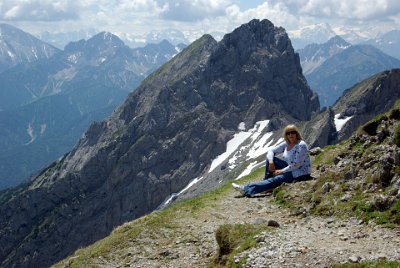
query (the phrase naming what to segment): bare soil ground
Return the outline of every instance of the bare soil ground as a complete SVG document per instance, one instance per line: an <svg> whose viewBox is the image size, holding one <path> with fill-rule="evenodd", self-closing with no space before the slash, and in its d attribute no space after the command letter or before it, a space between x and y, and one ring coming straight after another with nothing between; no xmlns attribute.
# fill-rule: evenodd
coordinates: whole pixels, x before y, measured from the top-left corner
<svg viewBox="0 0 400 268"><path fill-rule="evenodd" d="M373 224L365 225L355 218L345 219L316 217L305 214L294 215L289 210L278 205L274 201L274 197L270 194L261 195L251 198L242 197L232 189L226 198L215 201L212 206L200 210L196 217L188 217L178 218L173 221L174 228L162 228L150 233L143 232L123 250L119 249L112 254L119 256L103 258L100 257L97 264L102 267L207 267L218 250L218 246L215 237L215 232L221 224L258 224L273 220L280 224L273 232L267 231L257 237L258 246L234 257L238 262L243 258L247 259L246 267L329 267L334 264L380 259L395 260L400 260L400 229L387 229Z"/></svg>

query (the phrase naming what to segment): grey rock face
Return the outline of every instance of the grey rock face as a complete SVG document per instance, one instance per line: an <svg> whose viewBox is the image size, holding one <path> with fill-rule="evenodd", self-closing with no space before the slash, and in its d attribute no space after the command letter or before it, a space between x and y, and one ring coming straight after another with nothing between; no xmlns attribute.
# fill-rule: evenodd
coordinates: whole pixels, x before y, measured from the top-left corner
<svg viewBox="0 0 400 268"><path fill-rule="evenodd" d="M106 121L92 124L84 136L70 153L44 171L29 184L16 190L5 192L0 199L0 225L0 258L3 266L17 267L47 266L64 257L79 247L84 246L108 234L115 226L143 215L155 209L167 196L182 189L191 180L208 168L213 158L225 151L225 145L241 121L250 126L257 121L276 117L307 121L319 108L318 100L307 85L302 74L298 56L294 51L284 29L275 27L269 20L254 20L241 26L218 43L207 35L196 41L147 78Z"/></svg>
<svg viewBox="0 0 400 268"><path fill-rule="evenodd" d="M387 111L393 106L396 99L400 97L400 69L394 69L379 73L363 81L346 91L333 107L325 108L317 114L314 114L311 120L304 122L298 123L304 137L311 148L316 147L321 147L342 141L350 137L358 127L364 124L375 116ZM388 126L382 128L376 136L377 139L382 140L388 136ZM348 119L339 130L337 119Z"/></svg>
<svg viewBox="0 0 400 268"><path fill-rule="evenodd" d="M316 115L309 121L299 124L304 137L308 143L310 148L317 147L322 147L326 145L335 143L337 139L336 138L336 129L334 123L334 114L332 108L327 108Z"/></svg>
<svg viewBox="0 0 400 268"><path fill-rule="evenodd" d="M340 99L334 104L333 109L335 114L340 114L341 117L346 118L351 117L338 133L338 142L348 138L358 127L374 117L374 116L389 110L393 105L396 99L400 97L400 69L394 69L379 73L363 81L346 91Z"/></svg>

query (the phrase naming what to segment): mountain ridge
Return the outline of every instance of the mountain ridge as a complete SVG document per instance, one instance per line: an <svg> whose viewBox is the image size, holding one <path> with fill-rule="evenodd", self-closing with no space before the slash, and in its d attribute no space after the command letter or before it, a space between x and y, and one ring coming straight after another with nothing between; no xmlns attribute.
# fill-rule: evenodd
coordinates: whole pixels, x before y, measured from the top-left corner
<svg viewBox="0 0 400 268"><path fill-rule="evenodd" d="M313 72L317 68L324 62L334 55L342 51L352 45L339 36L334 36L326 42L322 44L312 44L308 45L303 49L296 51L300 54L300 59L303 70L303 74L306 75Z"/></svg>
<svg viewBox="0 0 400 268"><path fill-rule="evenodd" d="M305 75L310 87L317 92L320 98L321 106L331 106L341 95L344 90L351 87L357 83L376 73L386 70L400 67L400 61L384 53L378 49L370 45L352 45L338 53L334 54L323 62L311 72Z"/></svg>
<svg viewBox="0 0 400 268"><path fill-rule="evenodd" d="M310 89L301 73L300 63L283 28L276 27L267 20L253 20L227 35L218 43L209 36L205 36L185 49L168 63L146 78L138 89L130 94L124 103L104 122L93 123L71 152L45 170L26 187L14 192L14 198L3 200L0 210L6 217L1 220L0 225L9 231L0 237L10 242L0 251L3 264L23 266L36 265L48 265L58 260L78 247L85 245L105 236L117 225L145 214L159 206L168 195L184 188L190 180L208 170L213 158L224 151L226 142L242 121L249 127L260 119L280 115L282 122L295 118L306 120L319 108L318 100ZM25 259L18 259L18 254L33 252L37 239L43 241L41 248L35 248L37 255L25 254ZM292 99L281 99L281 95L296 96L299 101L294 108ZM32 201L25 205L23 196L29 196ZM19 250L15 251L12 243L19 243ZM207 182L217 183L210 178Z"/></svg>
<svg viewBox="0 0 400 268"><path fill-rule="evenodd" d="M112 34L104 32L88 40L83 40L70 44L65 51L61 52L49 59L43 59L29 64L19 65L0 74L0 106L3 110L0 114L1 135L0 148L0 188L9 187L29 178L33 174L72 149L74 145L92 121L100 121L110 114L142 80L156 68L169 59L178 52L174 46L165 42L142 48L131 49L124 45L122 41Z"/></svg>
<svg viewBox="0 0 400 268"><path fill-rule="evenodd" d="M336 145L317 150L312 150L313 170L313 180L281 185L272 193L263 193L251 198L244 198L238 195L228 182L213 191L189 200L177 202L163 210L153 212L145 216L115 228L110 235L86 248L82 248L58 263L53 267L63 267L67 265L73 267L96 265L106 267L123 264L129 267L178 266L213 267L242 265L248 267L280 266L291 267L296 265L307 266L330 266L347 267L351 264L375 267L396 266L400 264L398 245L400 241L399 237L400 211L398 206L400 199L400 180L398 172L394 172L400 163L399 150L400 141L399 137L400 101L391 110L378 116L359 128L348 140ZM238 183L243 183L263 179L264 167L256 170ZM379 138L381 132L388 132L383 138ZM373 134L375 127L377 132Z"/></svg>
<svg viewBox="0 0 400 268"><path fill-rule="evenodd" d="M0 23L0 73L13 67L19 64L25 63L32 62L42 59L47 59L60 51L60 50L56 48L17 28L8 24Z"/></svg>

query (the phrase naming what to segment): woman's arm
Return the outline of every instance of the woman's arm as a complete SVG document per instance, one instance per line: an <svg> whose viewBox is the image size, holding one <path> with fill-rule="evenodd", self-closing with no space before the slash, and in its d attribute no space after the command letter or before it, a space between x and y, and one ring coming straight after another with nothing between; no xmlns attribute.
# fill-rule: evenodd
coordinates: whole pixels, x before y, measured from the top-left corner
<svg viewBox="0 0 400 268"><path fill-rule="evenodd" d="M287 147L287 143L285 142L283 142L277 145L267 152L267 159L270 163L273 162L273 157L277 154L284 152L285 148Z"/></svg>

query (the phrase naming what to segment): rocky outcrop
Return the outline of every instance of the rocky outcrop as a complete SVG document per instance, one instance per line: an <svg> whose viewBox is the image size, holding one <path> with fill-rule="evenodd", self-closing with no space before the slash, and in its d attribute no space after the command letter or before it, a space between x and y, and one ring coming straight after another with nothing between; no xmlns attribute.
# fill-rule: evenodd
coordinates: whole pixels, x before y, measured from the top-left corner
<svg viewBox="0 0 400 268"><path fill-rule="evenodd" d="M319 96L321 105L322 107L331 106L342 96L344 91L365 79L375 74L386 70L400 67L400 60L392 57L384 53L375 47L368 45L355 45L349 47L338 53L333 55L327 59L310 73L305 75L308 83L311 88L316 91Z"/></svg>
<svg viewBox="0 0 400 268"><path fill-rule="evenodd" d="M318 147L322 147L330 144L334 144L337 140L337 134L336 129L334 123L334 111L330 108L326 108L318 114L313 117L310 121L300 123L299 125L300 129L310 148Z"/></svg>
<svg viewBox="0 0 400 268"><path fill-rule="evenodd" d="M400 96L400 69L393 69L379 73L361 82L344 92L343 96L334 104L332 108L338 119L349 119L338 131L338 141L341 141L350 137L350 136L358 127L374 117L375 116L389 110Z"/></svg>
<svg viewBox="0 0 400 268"><path fill-rule="evenodd" d="M288 121L309 120L319 109L318 99L308 86L302 74L298 56L294 52L285 30L277 27L267 20L254 20L227 34L219 44L209 35L203 36L147 78L108 119L100 123L94 123L71 152L45 170L28 185L3 194L0 199L0 257L2 267L24 267L47 266L64 257L79 247L93 242L109 233L115 226L143 215L153 210L169 195L182 189L191 180L209 168L212 159L226 150L225 145L242 121L247 126L253 126L255 122L278 117Z"/></svg>
<svg viewBox="0 0 400 268"><path fill-rule="evenodd" d="M392 69L375 75L346 90L342 97L331 107L325 108L321 111L313 116L311 120L298 123L301 130L310 147L321 147L332 144L335 144L350 137L358 127L364 124L369 120L376 116L389 110L400 96L400 69Z"/></svg>

